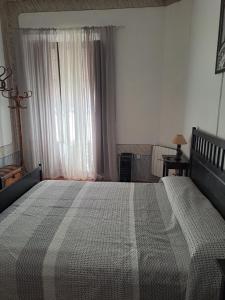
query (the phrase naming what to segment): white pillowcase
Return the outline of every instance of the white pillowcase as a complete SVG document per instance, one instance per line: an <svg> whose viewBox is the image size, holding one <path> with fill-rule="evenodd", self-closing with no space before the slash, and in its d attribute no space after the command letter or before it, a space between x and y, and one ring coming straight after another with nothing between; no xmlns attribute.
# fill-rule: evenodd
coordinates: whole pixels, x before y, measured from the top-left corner
<svg viewBox="0 0 225 300"><path fill-rule="evenodd" d="M225 221L219 213L210 202L197 188L190 178L186 177L167 177L162 178L169 200L175 215L180 225L188 245L191 258L190 268L188 276L186 300L215 300L219 298L221 275L216 259L221 258L225 259Z"/></svg>

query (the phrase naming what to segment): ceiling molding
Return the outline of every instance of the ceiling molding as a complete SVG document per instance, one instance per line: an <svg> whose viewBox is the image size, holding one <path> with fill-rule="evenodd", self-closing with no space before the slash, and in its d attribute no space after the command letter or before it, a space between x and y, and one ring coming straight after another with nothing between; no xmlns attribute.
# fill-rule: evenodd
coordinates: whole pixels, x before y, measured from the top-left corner
<svg viewBox="0 0 225 300"><path fill-rule="evenodd" d="M181 1L182 0L63 0L65 1L59 0L46 0L48 1L40 0L2 0L3 5L7 10L11 11L15 9L22 12L21 13L38 11L37 12L49 11L54 10L54 11L63 10L67 11L70 10L80 10L109 9L130 8L153 7L166 6L176 2Z"/></svg>

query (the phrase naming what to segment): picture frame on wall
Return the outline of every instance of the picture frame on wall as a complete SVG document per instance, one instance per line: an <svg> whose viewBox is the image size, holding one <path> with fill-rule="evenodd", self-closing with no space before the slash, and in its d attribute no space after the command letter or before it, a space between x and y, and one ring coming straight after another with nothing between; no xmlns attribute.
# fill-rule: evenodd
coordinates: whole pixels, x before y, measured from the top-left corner
<svg viewBox="0 0 225 300"><path fill-rule="evenodd" d="M218 41L217 50L216 65L215 72L216 74L220 73L225 72L225 0L221 0L220 20L219 25L219 30Z"/></svg>

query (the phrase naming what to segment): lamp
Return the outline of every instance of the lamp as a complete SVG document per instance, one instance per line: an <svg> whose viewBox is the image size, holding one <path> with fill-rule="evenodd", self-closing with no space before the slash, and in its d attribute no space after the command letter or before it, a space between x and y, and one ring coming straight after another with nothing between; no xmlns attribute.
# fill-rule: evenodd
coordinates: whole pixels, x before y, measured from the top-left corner
<svg viewBox="0 0 225 300"><path fill-rule="evenodd" d="M173 138L172 143L177 145L177 149L176 158L177 161L181 160L182 153L181 146L182 145L187 144L187 143L183 135L182 134L178 134Z"/></svg>

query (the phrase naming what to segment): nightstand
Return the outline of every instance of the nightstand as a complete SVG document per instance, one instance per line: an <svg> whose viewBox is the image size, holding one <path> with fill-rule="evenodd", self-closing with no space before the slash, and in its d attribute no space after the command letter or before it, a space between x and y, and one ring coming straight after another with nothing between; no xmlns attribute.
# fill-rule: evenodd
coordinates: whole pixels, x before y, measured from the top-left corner
<svg viewBox="0 0 225 300"><path fill-rule="evenodd" d="M183 156L181 158L178 162L176 159L176 156L174 155L162 155L163 161L163 176L168 176L169 172L170 169L175 170L177 170L177 175L181 176L186 175L184 176L188 176L189 172L189 163L188 159Z"/></svg>
<svg viewBox="0 0 225 300"><path fill-rule="evenodd" d="M220 300L225 300L225 259L218 259L217 262L219 266L221 272L222 278L221 287L220 296Z"/></svg>

